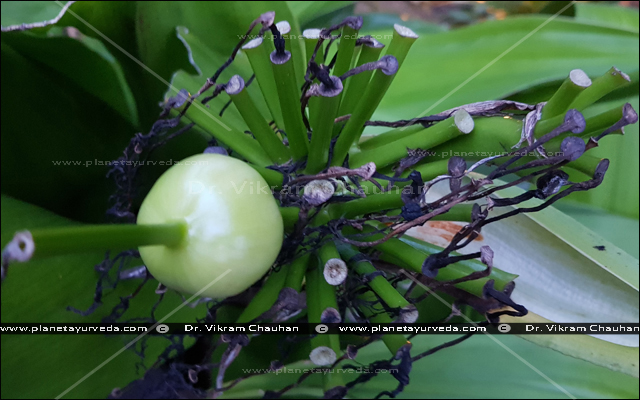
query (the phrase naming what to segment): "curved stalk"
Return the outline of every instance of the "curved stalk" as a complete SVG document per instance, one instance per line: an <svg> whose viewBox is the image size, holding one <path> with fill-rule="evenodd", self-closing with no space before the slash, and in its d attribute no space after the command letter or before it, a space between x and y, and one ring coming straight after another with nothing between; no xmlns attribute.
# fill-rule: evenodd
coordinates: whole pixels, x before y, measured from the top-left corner
<svg viewBox="0 0 640 400"><path fill-rule="evenodd" d="M614 67L613 67L606 73L593 81L591 86L582 91L566 109L576 109L580 112L603 97L607 94L620 87L629 83L630 79L628 75Z"/></svg>

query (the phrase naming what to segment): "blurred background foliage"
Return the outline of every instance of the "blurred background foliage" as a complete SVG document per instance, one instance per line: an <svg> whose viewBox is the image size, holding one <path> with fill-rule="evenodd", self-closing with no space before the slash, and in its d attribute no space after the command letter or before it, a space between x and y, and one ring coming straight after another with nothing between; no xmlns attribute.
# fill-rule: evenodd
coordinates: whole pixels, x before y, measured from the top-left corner
<svg viewBox="0 0 640 400"><path fill-rule="evenodd" d="M186 27L191 39L205 43L210 61L224 60L252 20L263 11L276 10L277 20L289 20L294 31L330 25L352 14L364 15L362 34L390 35L393 22L407 25L421 35L373 119L406 119L477 101L506 98L532 103L546 100L573 68L581 68L594 79L614 65L630 75L633 81L586 111L594 114L629 101L638 111L638 2L372 2L97 2L75 2L56 24L27 31L2 33L2 134L1 139L2 243L6 243L16 229L103 221L113 183L104 177L109 167L97 164L118 158L135 132L147 132L156 118L169 82L178 78L204 80L220 63L202 62L202 75L190 64L187 49L176 33L177 26ZM127 343L119 338L57 336L55 342L44 336L2 338L2 398L54 397ZM404 397L427 395L449 397L556 397L561 394L529 369L520 371L521 361L501 363L482 341L454 347L436 359L414 365L414 386ZM612 136L593 153L613 160L602 187L570 198L557 207L638 258L639 162L638 124L627 128L625 136ZM97 274L87 266L102 261L104 254L59 257L52 262L36 263L28 270L16 268L10 272L15 283L2 289L2 322L99 321L102 313L84 319L65 310L67 304L84 310L90 305ZM581 397L637 397L637 380L514 339L511 345L532 357L533 363ZM75 398L104 397L115 387L123 387L143 371L135 369L138 356L128 350L67 395ZM2 2L1 21L3 27L52 19L59 14L63 3L55 1ZM177 160L202 151L208 139L194 130L154 153L157 160ZM465 85L458 86L567 5L564 12ZM120 297L136 288L129 282L106 298L102 310L110 310ZM147 286L136 300L141 310L155 301L153 288ZM370 382L359 394L364 397L389 387L384 379ZM144 364L149 366L167 343L151 341ZM230 376L252 357L268 360L270 355L243 352ZM150 165L144 173L147 187L164 169ZM459 362L466 373L455 367L444 377L439 363ZM461 392L451 391L467 373L475 376ZM175 294L157 312L174 308L182 300ZM183 321L201 314L190 308L177 319ZM33 297L24 299L25 287ZM424 337L425 343L441 339Z"/></svg>

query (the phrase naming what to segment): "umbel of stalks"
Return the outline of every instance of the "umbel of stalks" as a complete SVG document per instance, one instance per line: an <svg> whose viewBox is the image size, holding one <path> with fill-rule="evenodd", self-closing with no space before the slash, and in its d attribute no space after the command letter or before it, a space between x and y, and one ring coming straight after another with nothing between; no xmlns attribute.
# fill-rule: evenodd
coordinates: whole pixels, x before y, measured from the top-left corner
<svg viewBox="0 0 640 400"><path fill-rule="evenodd" d="M484 320L481 324L498 323L502 315L523 316L529 311L511 299L516 276L493 266L493 249L483 247L480 252L462 254L461 250L476 238L484 226L520 214L540 211L574 192L592 190L601 184L610 162L625 162L589 157L588 152L610 134L638 121L636 111L628 104L585 119L581 112L604 96L629 82L629 77L614 67L600 77L590 77L575 68L547 102L531 104L500 100L466 104L432 115L395 121L371 121L372 116L419 37L408 28L395 24L392 40L387 47L360 33L362 20L354 16L332 26L303 32L304 54L293 38L292 27L269 12L256 18L224 64L192 95L184 90L166 100L161 116L146 134L136 134L109 173L117 186L109 213L124 224L19 231L3 252L3 281L9 263L81 251L137 248L145 266L139 271L118 273L118 279L144 277L143 286L152 276L167 287L197 297L227 299L208 307L204 321L338 323L365 322L385 324L432 321L435 317L424 303L434 293L447 295L456 302L451 317L465 313ZM412 363L473 336L467 335L421 354L403 334L392 334L370 337L318 334L295 345L306 346L299 352L318 366L336 366L376 340L383 340L390 357L376 362L374 370L394 368L398 387L388 393L395 397L408 383ZM125 167L146 160L152 150L196 125L217 143L168 170L153 187L137 211L133 206L142 169ZM201 106L218 96L227 97L245 121L248 133L217 128ZM437 220L465 222L444 248L404 236L409 229ZM208 395L215 397L236 385L224 383L225 371L245 346L256 345L248 336L224 336L225 349ZM235 75L227 82L219 82L220 75L233 65L239 50L246 53L269 112L264 116L246 89L249 78ZM344 398L350 388L375 376L368 373L346 383L339 374L323 374L325 398ZM387 126L391 130L367 141L362 136L367 126ZM121 257L136 258L137 252L128 251L100 265L105 277ZM515 197L504 196L502 190L531 181L531 189ZM111 312L114 320L119 318L139 289ZM573 168L587 175L583 181L569 181L567 172ZM242 305L240 314L231 318L230 306ZM103 288L99 282L96 302L90 310L97 308ZM434 196L436 186L443 184L449 190ZM211 360L206 359L198 370L208 372ZM538 205L521 204L533 198L539 199ZM271 394L283 396L292 385ZM475 172L485 166L486 176ZM463 159L456 152L471 154Z"/></svg>

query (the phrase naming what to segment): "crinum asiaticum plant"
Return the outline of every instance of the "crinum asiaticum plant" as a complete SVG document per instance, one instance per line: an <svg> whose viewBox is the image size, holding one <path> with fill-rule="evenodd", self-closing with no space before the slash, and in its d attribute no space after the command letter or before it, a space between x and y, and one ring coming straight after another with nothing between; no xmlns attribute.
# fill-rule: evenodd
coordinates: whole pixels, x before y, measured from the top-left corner
<svg viewBox="0 0 640 400"><path fill-rule="evenodd" d="M126 163L144 159L153 148L195 126L209 133L216 145L170 168L153 186L137 214L137 224L19 232L3 253L3 263L83 249L137 246L145 266L124 275L155 277L162 285L183 293L219 300L209 310L209 319L227 301L246 301L245 308L235 322L307 320L312 323L349 321L410 322L431 320L422 306L433 291L453 301L452 317L462 311L492 323L513 318L543 322L545 315L566 323L563 313L529 313L527 301L514 301L540 295L542 288L529 281L524 286L529 292L519 297L514 273L544 264L548 259L544 248L525 249L532 233L508 222L542 210L571 193L594 189L603 181L610 161L584 156L603 138L638 120L630 104L585 119L580 112L630 79L615 67L593 81L581 70L573 70L549 101L533 105L511 101L490 101L465 105L430 116L391 122L370 120L418 36L406 27L395 25L392 42L387 48L372 37L359 36L362 20L353 16L330 28L304 31L306 74L296 75L297 46L293 46L288 22L275 23L275 13L265 13L254 21L229 58L194 94L183 89L166 100L161 116L148 134L136 136L112 171L119 186L112 211L122 216L132 216L131 190L138 171ZM638 374L624 347L636 344L623 337L615 338L619 345L588 337L580 344L553 337L542 344L634 376ZM397 367L395 397L408 383L412 363L471 336L425 351L413 349L410 339L401 335L386 335L380 338L389 351L388 359L373 364L379 368ZM311 337L308 357L315 365L337 367L371 342L330 335ZM585 300L579 307L591 308L591 318L623 322L638 309L628 301L638 294L621 283L617 297L601 308L599 299L588 299L588 289L577 285L566 290ZM237 382L225 384L225 371L250 340L244 335L223 338L225 349L209 390L217 396L233 389ZM231 103L249 129L244 133L222 123L215 125L207 104L228 95L220 116ZM354 380L326 373L323 377L324 396L342 399L350 389L376 375L364 373ZM511 252L492 236L522 237L522 266L499 263L501 252ZM205 366L194 367L172 359L184 381L181 389L205 390L191 387L212 370ZM220 76L242 50L254 70L251 78L234 75L222 83ZM366 125L394 128L366 141L362 134ZM592 177L582 182L572 182L565 171L569 167ZM623 267L614 272L633 282L633 272ZM605 270L582 278L589 287ZM581 355L576 346L595 346L594 353ZM536 280L550 286L553 279L541 273ZM256 105L255 94L263 97L267 111ZM284 386L271 394L283 395L293 387ZM249 297L241 294L251 287L260 289ZM190 123L174 133L169 132L187 119ZM516 189L526 181L534 184L529 190ZM249 93L249 85L259 85L259 92Z"/></svg>

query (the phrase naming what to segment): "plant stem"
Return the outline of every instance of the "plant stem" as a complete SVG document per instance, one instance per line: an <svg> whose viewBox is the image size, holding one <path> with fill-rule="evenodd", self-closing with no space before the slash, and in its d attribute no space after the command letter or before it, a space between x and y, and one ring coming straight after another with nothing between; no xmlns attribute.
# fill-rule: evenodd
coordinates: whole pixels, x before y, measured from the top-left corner
<svg viewBox="0 0 640 400"><path fill-rule="evenodd" d="M607 94L620 87L629 83L630 79L628 75L614 67L613 67L602 76L594 80L591 85L579 94L569 106L567 109L575 109L581 111L590 105L594 103Z"/></svg>
<svg viewBox="0 0 640 400"><path fill-rule="evenodd" d="M319 96L317 106L322 112L318 114L314 125L307 163L305 174L316 174L327 167L333 127L338 108L340 101L340 93L342 93L342 86L340 80L334 77L334 81L340 86L340 91L332 91L332 97Z"/></svg>
<svg viewBox="0 0 640 400"><path fill-rule="evenodd" d="M291 151L295 160L299 160L307 155L309 142L300 111L300 94L296 86L295 74L293 62L290 52L285 51L286 57L278 59L273 57L277 51L271 52L271 60L285 126L285 130Z"/></svg>
<svg viewBox="0 0 640 400"><path fill-rule="evenodd" d="M285 41L285 49L291 53L294 64L294 73L296 80L296 86L301 87L304 82L303 80L306 70L306 64L303 66L304 59L302 55L298 54L301 49L298 45L294 44L294 40L291 35L291 24L287 21L280 21L275 25Z"/></svg>
<svg viewBox="0 0 640 400"><path fill-rule="evenodd" d="M253 298L238 318L236 322L239 323L247 323L252 321L259 317L271 308L276 302L287 277L290 266L288 264L281 267L278 271L274 271L269 275L261 289L259 291Z"/></svg>
<svg viewBox="0 0 640 400"><path fill-rule="evenodd" d="M574 101L579 94L592 84L591 80L583 71L579 69L573 69L559 88L542 109L541 118L540 120L544 120L559 115L563 114L569 109L569 105Z"/></svg>
<svg viewBox="0 0 640 400"><path fill-rule="evenodd" d="M259 167L265 167L272 164L272 161L256 140L245 134L229 127L220 122L217 116L213 116L205 107L193 105L189 108L186 114L187 118L209 133L216 139L239 154L243 158Z"/></svg>
<svg viewBox="0 0 640 400"><path fill-rule="evenodd" d="M335 296L335 287L331 286L325 281L320 267L325 264L320 257L321 266L316 261L307 272L306 277L307 306L309 323L322 323L321 317L323 313L329 306L337 310L337 302ZM311 348L315 349L322 346L330 348L334 352L336 356L340 353L339 335L334 335L319 334L311 339ZM323 384L325 392L334 387L342 384L341 375L330 373L323 376Z"/></svg>
<svg viewBox="0 0 640 400"><path fill-rule="evenodd" d="M371 323L382 324L388 324L393 322L390 316L379 306L374 308L365 306L362 306L358 308ZM404 335L398 334L387 334L382 336L382 340L394 358L402 347L412 344L405 337ZM375 303L379 301L377 297L373 291L367 291L357 297L364 303Z"/></svg>
<svg viewBox="0 0 640 400"><path fill-rule="evenodd" d="M292 231L295 225L298 221L300 208L296 207L280 207L280 212L282 216L284 225L285 231L289 232Z"/></svg>
<svg viewBox="0 0 640 400"><path fill-rule="evenodd" d="M429 255L441 252L442 248L405 235L400 239L391 239L384 243L374 247L383 252L382 259L392 262L400 262L399 266L407 268L415 272L422 273L422 265L424 261ZM479 297L482 297L483 287L489 279L494 279L497 290L502 290L506 284L516 278L516 275L507 273L496 268L493 268L489 277L478 279L457 284L455 286ZM448 281L464 277L474 272L485 270L487 266L476 260L465 260L448 266L439 270L436 279L439 281ZM450 255L455 256L460 255L453 251Z"/></svg>
<svg viewBox="0 0 640 400"><path fill-rule="evenodd" d="M276 124L280 129L284 129L285 125L282 116L282 112L275 80L273 74L273 69L270 62L269 57L270 52L268 46L264 43L263 38L259 37L250 41L242 47L249 60L266 103L270 111L272 117Z"/></svg>
<svg viewBox="0 0 640 400"><path fill-rule="evenodd" d="M352 145L358 142L361 135L364 129L364 123L370 119L394 79L395 74L387 75L381 70L377 70L374 74L358 105L355 109L340 135L334 149L332 165L337 166L342 165ZM398 64L398 69L401 66L411 46L418 37L414 32L407 28L396 24L393 38L386 54L396 57Z"/></svg>
<svg viewBox="0 0 640 400"><path fill-rule="evenodd" d="M409 306L410 303L389 283L385 277L381 276L377 276L366 284L391 308L400 308ZM343 244L338 247L338 249L343 259L348 260L349 265L354 269L356 273L362 276L376 272L377 270L368 260L355 261L351 261L356 255L361 254L352 245Z"/></svg>
<svg viewBox="0 0 640 400"><path fill-rule="evenodd" d="M33 258L40 258L75 253L82 253L115 249L135 248L141 246L162 245L170 247L179 246L187 236L187 225L183 221L177 223L150 225L121 224L107 225L91 225L71 227L34 229L30 231L18 232L14 238L5 248L2 255L10 260L27 261ZM14 257L16 251L25 258L23 259Z"/></svg>
<svg viewBox="0 0 640 400"><path fill-rule="evenodd" d="M313 29L307 29L303 31L302 36L304 41L306 53L306 58L305 58L307 66L311 58L319 40L320 36L321 29L311 28ZM324 62L324 52L321 46L316 54L315 61L318 65Z"/></svg>
<svg viewBox="0 0 640 400"><path fill-rule="evenodd" d="M471 116L465 110L460 109L450 118L436 124L424 131L419 131L406 137L373 149L354 154L350 159L350 167L355 168L359 167L369 162L374 162L379 170L399 160L407 155L407 149L430 149L457 137L463 134L467 134L473 130L474 126L474 122Z"/></svg>
<svg viewBox="0 0 640 400"><path fill-rule="evenodd" d="M268 168L256 166L255 164L250 166L255 169L265 180L269 186L273 190L277 190L281 188L283 184L283 175L279 172Z"/></svg>
<svg viewBox="0 0 640 400"><path fill-rule="evenodd" d="M355 108L359 103L363 93L364 93L374 71L370 70L358 74L347 79L347 83L346 90L340 105L339 116L351 114ZM364 64L378 60L384 45L374 39L371 44L363 44L357 61L356 66L360 66ZM340 123L335 129L339 130Z"/></svg>
<svg viewBox="0 0 640 400"><path fill-rule="evenodd" d="M360 142L359 146L361 150L369 150L404 138L427 129L429 129L420 124L397 128L374 136Z"/></svg>
<svg viewBox="0 0 640 400"><path fill-rule="evenodd" d="M304 277L307 270L308 264L309 266L310 252L299 257L292 262L289 268L289 270L284 286L291 288L295 290L299 293L301 293Z"/></svg>
<svg viewBox="0 0 640 400"><path fill-rule="evenodd" d="M226 88L227 93L242 116L247 125L262 147L274 163L283 164L290 160L290 153L288 149L271 129L255 105L248 92L244 90L245 86L244 80L238 75L234 75L229 81Z"/></svg>

